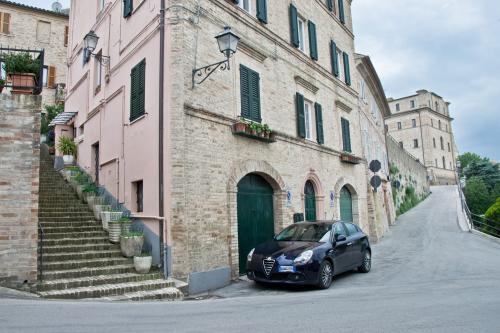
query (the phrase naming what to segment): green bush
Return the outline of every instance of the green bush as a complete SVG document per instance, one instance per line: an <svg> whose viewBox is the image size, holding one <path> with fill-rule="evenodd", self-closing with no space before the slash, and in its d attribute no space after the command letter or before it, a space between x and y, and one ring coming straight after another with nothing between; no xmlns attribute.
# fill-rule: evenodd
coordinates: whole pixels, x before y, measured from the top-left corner
<svg viewBox="0 0 500 333"><path fill-rule="evenodd" d="M60 151L65 155L74 155L76 152L76 145L73 139L72 139L64 135L59 137L59 140L57 146L58 150Z"/></svg>
<svg viewBox="0 0 500 333"><path fill-rule="evenodd" d="M493 201L488 190L488 187L482 179L478 177L470 177L466 182L464 193L465 195L466 201L471 212L478 215L483 215L486 211L493 203Z"/></svg>
<svg viewBox="0 0 500 333"><path fill-rule="evenodd" d="M12 53L3 55L3 68L7 74L16 73L25 73L34 74L38 76L40 74L41 64L40 60L36 59L33 59L29 53Z"/></svg>
<svg viewBox="0 0 500 333"><path fill-rule="evenodd" d="M50 131L49 125L52 120L58 115L64 111L64 104L58 104L54 105L45 105L45 108L46 112L42 114L41 121L41 134L46 134Z"/></svg>
<svg viewBox="0 0 500 333"><path fill-rule="evenodd" d="M487 226L485 227L485 231L491 233L495 234L498 237L500 237L500 197L497 197L495 203L491 206L488 209L485 214L486 222Z"/></svg>
<svg viewBox="0 0 500 333"><path fill-rule="evenodd" d="M144 235L143 232L137 231L131 231L127 232L123 232L121 236L125 238L139 237Z"/></svg>
<svg viewBox="0 0 500 333"><path fill-rule="evenodd" d="M96 194L98 193L98 189L93 183L89 183L84 187L83 192L85 193L87 193L92 194L90 193Z"/></svg>

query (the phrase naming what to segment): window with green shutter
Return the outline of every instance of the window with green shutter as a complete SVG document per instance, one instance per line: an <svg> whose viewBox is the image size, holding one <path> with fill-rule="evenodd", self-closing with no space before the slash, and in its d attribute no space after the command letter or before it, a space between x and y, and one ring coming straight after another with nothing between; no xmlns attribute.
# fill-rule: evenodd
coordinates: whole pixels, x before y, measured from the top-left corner
<svg viewBox="0 0 500 333"><path fill-rule="evenodd" d="M290 21L291 39L292 45L298 48L300 44L299 40L298 21L298 15L296 7L292 4L291 4L289 9L290 13Z"/></svg>
<svg viewBox="0 0 500 333"><path fill-rule="evenodd" d="M341 118L342 142L343 140L343 151L351 153L352 151L351 147L350 128L349 122L346 118Z"/></svg>
<svg viewBox="0 0 500 333"><path fill-rule="evenodd" d="M296 104L297 122L297 126L298 136L302 138L306 137L305 119L304 102L304 96L299 93L296 93L296 96L295 100Z"/></svg>
<svg viewBox="0 0 500 333"><path fill-rule="evenodd" d="M316 28L315 24L311 21L309 21L308 24L309 35L309 39L310 55L313 60L318 60L318 50L317 45Z"/></svg>
<svg viewBox="0 0 500 333"><path fill-rule="evenodd" d="M144 115L145 111L145 69L146 63L144 58L139 64L132 68L131 73L131 90L130 94L131 98L130 107L130 122Z"/></svg>
<svg viewBox="0 0 500 333"><path fill-rule="evenodd" d="M257 17L259 21L265 24L267 24L268 23L267 18L267 0L257 0Z"/></svg>
<svg viewBox="0 0 500 333"><path fill-rule="evenodd" d="M133 0L123 0L123 16L124 18L128 17L132 14L133 8Z"/></svg>
<svg viewBox="0 0 500 333"><path fill-rule="evenodd" d="M341 22L341 23L345 24L345 20L344 5L344 0L338 0L338 4L339 18Z"/></svg>
<svg viewBox="0 0 500 333"><path fill-rule="evenodd" d="M323 122L322 115L322 107L319 103L315 103L315 112L316 124L317 142L320 144L324 144Z"/></svg>
<svg viewBox="0 0 500 333"><path fill-rule="evenodd" d="M257 122L261 122L260 95L260 77L258 73L240 64L240 80L241 102L241 116L247 119Z"/></svg>
<svg viewBox="0 0 500 333"><path fill-rule="evenodd" d="M333 11L334 7L333 9L333 0L327 0L326 3L327 6L330 11Z"/></svg>
<svg viewBox="0 0 500 333"><path fill-rule="evenodd" d="M344 70L345 76L345 80L346 84L350 86L351 85L350 70L349 58L348 54L344 52L343 54Z"/></svg>
<svg viewBox="0 0 500 333"><path fill-rule="evenodd" d="M333 40L331 40L330 45L330 49L331 61L332 71L336 78L337 77L338 77L340 72L339 71L339 62L337 49L336 44Z"/></svg>

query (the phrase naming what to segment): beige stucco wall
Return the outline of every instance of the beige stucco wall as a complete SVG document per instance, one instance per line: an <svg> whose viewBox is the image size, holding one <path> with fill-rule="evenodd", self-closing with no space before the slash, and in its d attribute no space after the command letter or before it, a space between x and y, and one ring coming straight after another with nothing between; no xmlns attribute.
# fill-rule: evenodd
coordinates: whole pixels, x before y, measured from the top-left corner
<svg viewBox="0 0 500 333"><path fill-rule="evenodd" d="M64 44L64 39L65 27L69 25L69 18L62 14L53 14L9 4L0 3L0 12L11 13L10 34L6 34L0 33L0 45L5 46L27 49L45 49L44 65L48 66L52 66L56 68L56 72L55 83L66 83L67 63L66 58L67 52L67 48ZM37 24L39 21L50 22L50 35L49 42L41 41L37 39ZM54 104L55 96L55 89L48 87L44 87L42 94L42 105L49 105Z"/></svg>

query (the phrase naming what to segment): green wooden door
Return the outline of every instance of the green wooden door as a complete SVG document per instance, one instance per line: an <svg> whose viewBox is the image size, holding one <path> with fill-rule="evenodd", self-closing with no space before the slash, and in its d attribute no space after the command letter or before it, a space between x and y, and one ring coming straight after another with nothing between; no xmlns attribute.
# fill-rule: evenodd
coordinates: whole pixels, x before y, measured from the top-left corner
<svg viewBox="0 0 500 333"><path fill-rule="evenodd" d="M345 187L343 187L340 192L340 212L341 220L345 221L346 222L352 222L353 220L352 205L352 199L350 191Z"/></svg>
<svg viewBox="0 0 500 333"><path fill-rule="evenodd" d="M316 207L315 192L314 187L311 181L307 181L305 187L304 191L305 197L305 220L308 221L316 221Z"/></svg>
<svg viewBox="0 0 500 333"><path fill-rule="evenodd" d="M242 179L238 184L237 204L238 224L239 267L240 274L246 273L246 264L247 256L251 249L260 243L264 242L273 238L274 232L273 188L260 176L253 174L249 174Z"/></svg>

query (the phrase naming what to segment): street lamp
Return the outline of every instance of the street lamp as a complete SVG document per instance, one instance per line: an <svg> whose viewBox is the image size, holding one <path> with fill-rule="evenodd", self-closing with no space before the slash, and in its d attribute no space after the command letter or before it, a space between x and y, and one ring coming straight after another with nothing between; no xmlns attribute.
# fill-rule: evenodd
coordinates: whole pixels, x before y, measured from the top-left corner
<svg viewBox="0 0 500 333"><path fill-rule="evenodd" d="M88 62L91 56L94 56L100 63L105 65L106 67L107 73L109 70L110 56L103 56L100 52L99 54L95 54L93 53L97 46L97 45L99 38L92 29L90 32L85 35L84 40L84 53L83 51L84 59L84 63Z"/></svg>
<svg viewBox="0 0 500 333"><path fill-rule="evenodd" d="M240 39L237 35L232 32L229 26L224 27L224 31L220 33L215 37L217 41L220 52L224 54L226 58L225 60L206 66L199 68L193 69L192 74L192 85L194 89L195 84L200 84L204 82L214 71L218 69L223 70L230 70L230 64L229 59L237 50L238 43ZM198 83L195 79L196 78L202 79Z"/></svg>

